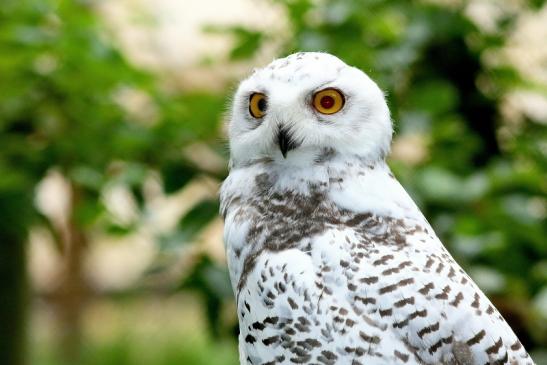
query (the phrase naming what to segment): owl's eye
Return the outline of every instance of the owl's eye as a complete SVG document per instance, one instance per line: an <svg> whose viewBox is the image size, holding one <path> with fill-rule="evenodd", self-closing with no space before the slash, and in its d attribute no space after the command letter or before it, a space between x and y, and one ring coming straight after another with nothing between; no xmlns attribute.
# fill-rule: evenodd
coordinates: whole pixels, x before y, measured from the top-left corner
<svg viewBox="0 0 547 365"><path fill-rule="evenodd" d="M315 109L319 112L323 114L333 114L341 110L344 105L345 101L344 95L339 91L333 88L329 88L320 91L314 94L313 99L313 105Z"/></svg>
<svg viewBox="0 0 547 365"><path fill-rule="evenodd" d="M254 93L250 96L249 105L249 111L251 115L255 118L261 118L266 114L267 104L267 100L265 95L261 93Z"/></svg>

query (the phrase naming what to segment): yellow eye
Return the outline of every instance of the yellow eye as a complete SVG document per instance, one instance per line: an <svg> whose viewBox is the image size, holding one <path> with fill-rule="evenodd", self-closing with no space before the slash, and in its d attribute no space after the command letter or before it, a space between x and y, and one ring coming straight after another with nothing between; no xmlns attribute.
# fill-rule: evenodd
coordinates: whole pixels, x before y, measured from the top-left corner
<svg viewBox="0 0 547 365"><path fill-rule="evenodd" d="M319 112L323 114L333 114L341 110L345 103L345 99L342 93L337 90L332 88L328 88L320 91L315 94L313 98L313 105L315 109Z"/></svg>
<svg viewBox="0 0 547 365"><path fill-rule="evenodd" d="M267 100L265 95L261 93L254 93L250 96L249 105L249 111L251 115L255 118L261 118L266 114L267 104Z"/></svg>

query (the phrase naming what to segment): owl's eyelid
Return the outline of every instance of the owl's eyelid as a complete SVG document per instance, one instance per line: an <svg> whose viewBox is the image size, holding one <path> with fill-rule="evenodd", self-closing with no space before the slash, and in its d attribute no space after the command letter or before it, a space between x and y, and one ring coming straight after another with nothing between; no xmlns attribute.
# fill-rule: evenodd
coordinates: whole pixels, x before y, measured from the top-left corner
<svg viewBox="0 0 547 365"><path fill-rule="evenodd" d="M261 94L268 98L268 94L263 90L252 90L246 93L246 99L249 100L255 94Z"/></svg>
<svg viewBox="0 0 547 365"><path fill-rule="evenodd" d="M333 89L339 92L345 97L345 95L335 84L335 80L330 80L319 85L313 89L306 95L305 99L307 104L311 104L313 103L313 99L316 94L322 91L330 89Z"/></svg>
<svg viewBox="0 0 547 365"><path fill-rule="evenodd" d="M343 94L341 90L337 87L336 86L335 80L329 80L319 85L312 90L312 95L313 95L323 90L330 89L334 89L342 93Z"/></svg>

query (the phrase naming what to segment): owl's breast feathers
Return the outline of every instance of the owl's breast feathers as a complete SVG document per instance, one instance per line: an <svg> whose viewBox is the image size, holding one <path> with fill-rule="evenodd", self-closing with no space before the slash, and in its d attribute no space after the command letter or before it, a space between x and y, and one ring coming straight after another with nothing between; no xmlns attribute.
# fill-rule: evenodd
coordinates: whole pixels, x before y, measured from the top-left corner
<svg viewBox="0 0 547 365"><path fill-rule="evenodd" d="M419 210L383 162L371 166L358 159L340 161L329 157L307 168L280 169L269 160L232 170L221 191L221 207L225 222L225 240L232 284L236 295L240 325L240 349L242 363L255 364L315 363L330 364L534 364L512 331L491 303L446 251Z"/></svg>

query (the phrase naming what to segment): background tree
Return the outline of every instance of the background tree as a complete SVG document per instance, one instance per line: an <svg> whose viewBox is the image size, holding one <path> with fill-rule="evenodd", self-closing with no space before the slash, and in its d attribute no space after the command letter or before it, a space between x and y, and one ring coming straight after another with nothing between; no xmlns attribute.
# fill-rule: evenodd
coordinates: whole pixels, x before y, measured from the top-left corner
<svg viewBox="0 0 547 365"><path fill-rule="evenodd" d="M107 214L101 195L109 185L120 184L131 189L137 202L143 203L142 182L153 168L162 170L167 193L178 189L200 172L200 168L185 160L179 147L200 139L213 139L224 96L188 94L171 96L159 91L150 76L130 66L120 53L103 39L100 21L90 3L70 1L8 1L0 8L0 86L0 212L0 251L2 279L0 309L2 324L7 326L0 336L0 363L19 365L25 362L25 337L27 289L25 258L25 244L29 227L36 224L45 225L51 232L62 260L63 274L50 300L55 309L60 325L60 344L66 363L79 363L81 347L81 314L86 301L92 293L83 274L83 263L92 233L99 230L124 234L136 227L121 224ZM34 207L33 190L49 171L55 171L67 180L70 201L65 222L55 222L39 214ZM129 93L142 95L150 104L151 112L147 115L136 115L124 105L123 96ZM200 216L205 220L217 214L216 210L209 210Z"/></svg>

